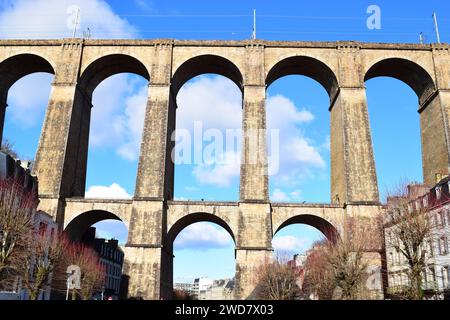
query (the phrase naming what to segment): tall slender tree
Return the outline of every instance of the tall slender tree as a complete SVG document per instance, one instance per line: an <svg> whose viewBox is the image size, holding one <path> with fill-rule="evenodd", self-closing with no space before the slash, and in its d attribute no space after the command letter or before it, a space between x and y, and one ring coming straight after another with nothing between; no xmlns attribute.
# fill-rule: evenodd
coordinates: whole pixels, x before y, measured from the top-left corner
<svg viewBox="0 0 450 320"><path fill-rule="evenodd" d="M10 286L14 275L18 274L27 256L28 249L28 245L32 237L33 229L33 220L36 210L38 201L35 195L31 192L24 190L23 186L19 181L12 179L0 180L0 284L4 289Z"/></svg>
<svg viewBox="0 0 450 320"><path fill-rule="evenodd" d="M80 267L81 273L81 289L72 291L72 297L75 298L79 294L83 300L88 300L92 298L93 294L101 290L105 280L105 268L101 265L99 256L95 250L83 244L74 243L69 246L67 253L67 265L76 265Z"/></svg>
<svg viewBox="0 0 450 320"><path fill-rule="evenodd" d="M28 290L30 300L37 300L41 291L52 282L56 287L56 283L61 280L62 274L57 272L57 266L64 262L64 256L68 247L68 241L61 235L56 234L54 235L48 232L42 233L36 230L28 248L28 255L24 262L22 279L24 287Z"/></svg>
<svg viewBox="0 0 450 320"><path fill-rule="evenodd" d="M387 209L383 213L380 220L383 225L382 228L386 232L385 243L386 248L393 248L405 258L408 269L407 275L409 280L410 286L405 294L407 299L422 300L424 296L422 285L423 280L422 273L427 267L431 254L428 242L433 238L433 228L431 220L427 213L427 209L417 203L422 201L424 193L423 188L418 187L414 188L412 184L402 182L394 190L388 193Z"/></svg>

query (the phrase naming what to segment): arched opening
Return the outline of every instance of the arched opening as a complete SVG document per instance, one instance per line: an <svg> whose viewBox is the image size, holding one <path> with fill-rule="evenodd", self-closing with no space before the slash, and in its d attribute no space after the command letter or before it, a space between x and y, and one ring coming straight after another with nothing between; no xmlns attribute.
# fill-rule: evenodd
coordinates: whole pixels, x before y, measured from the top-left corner
<svg viewBox="0 0 450 320"><path fill-rule="evenodd" d="M327 92L332 101L338 90L338 84L337 79L333 71L324 63L314 58L305 56L296 56L284 59L277 63L269 72L266 79L266 85L269 86L275 81L280 78L289 75L303 75L312 78L321 84Z"/></svg>
<svg viewBox="0 0 450 320"><path fill-rule="evenodd" d="M94 210L85 212L77 216L72 220L68 223L64 230L69 239L73 241L82 241L83 237L91 226L97 226L104 221L117 221L121 223L121 226L126 227L120 217L116 214L107 211L99 210ZM120 230L120 239L121 243L125 243L126 239L123 235L123 230Z"/></svg>
<svg viewBox="0 0 450 320"><path fill-rule="evenodd" d="M92 249L99 258L99 262L102 266L104 271L104 280L102 288L96 288L93 293L93 298L98 299L127 299L127 288L129 276L122 273L125 259L125 254L123 248L127 240L128 230L127 226L121 219L118 214L101 210L93 210L82 213L69 222L65 228L64 233L71 242L81 244Z"/></svg>
<svg viewBox="0 0 450 320"><path fill-rule="evenodd" d="M230 61L222 57L213 55L202 55L188 60L177 69L172 78L172 93L177 106L176 115L174 157L175 166L174 171L174 199L185 199L225 201L236 201L239 197L240 152L242 117L242 76L238 68Z"/></svg>
<svg viewBox="0 0 450 320"><path fill-rule="evenodd" d="M9 58L0 63L0 138L2 145L2 149L14 156L22 160L33 161L35 157L41 130L49 97L51 85L55 72L51 64L45 59L39 56L32 54L21 54Z"/></svg>
<svg viewBox="0 0 450 320"><path fill-rule="evenodd" d="M79 139L77 169L77 180L74 187L74 196L84 196L88 198L130 198L134 193L138 159L148 94L149 73L143 64L135 58L121 54L114 54L100 58L89 65L80 78L79 85L80 89L76 97L75 105L79 111L80 132Z"/></svg>
<svg viewBox="0 0 450 320"><path fill-rule="evenodd" d="M331 223L324 219L314 215L303 214L292 217L281 224L274 233L272 241L272 246L274 250L274 259L295 269L296 275L295 285L297 286L297 295L299 299L309 299L309 290L312 283L308 275L310 264L315 254L315 249L327 242L335 243L339 236L337 230Z"/></svg>
<svg viewBox="0 0 450 320"><path fill-rule="evenodd" d="M332 242L336 240L339 235L337 229L328 221L320 217L314 215L302 214L303 215L298 215L290 218L281 224L274 233L274 237L279 234L281 230L292 225L305 225L311 227L315 229L324 237L328 240ZM314 241L320 239L314 238L310 238Z"/></svg>
<svg viewBox="0 0 450 320"><path fill-rule="evenodd" d="M446 149L443 124L439 124L440 119L440 110L436 115L436 107L432 96L435 90L435 86L431 77L422 67L411 61L403 59L391 58L375 63L367 72L365 76L368 107L378 182L383 201L385 201L386 193L397 186L401 181L408 182L416 181L429 183L434 180L434 176L442 165L436 162L437 157L432 157ZM420 123L415 113L419 111ZM428 147L433 149L424 150Z"/></svg>
<svg viewBox="0 0 450 320"><path fill-rule="evenodd" d="M319 60L309 57L298 56L285 59L279 62L269 71L266 81L268 87L266 101L269 167L269 191L271 202L301 202L328 203L330 199L330 131L330 114L328 110L331 102L336 96L338 87L336 77L331 69Z"/></svg>
<svg viewBox="0 0 450 320"><path fill-rule="evenodd" d="M418 102L422 103L434 92L435 88L434 81L426 70L416 63L409 60L398 58L390 58L378 62L371 67L367 72L364 79L366 81L378 77L392 77L404 82L413 89L420 101Z"/></svg>
<svg viewBox="0 0 450 320"><path fill-rule="evenodd" d="M183 85L191 79L202 74L217 74L226 77L235 83L238 87L242 89L243 79L242 75L236 65L229 60L223 57L215 55L203 55L194 57L183 63L176 71L172 78L172 86L175 97Z"/></svg>
<svg viewBox="0 0 450 320"><path fill-rule="evenodd" d="M164 277L168 282L168 296L175 299L192 298L202 300L206 299L211 300L234 299L235 255L235 236L227 223L217 216L205 213L195 213L184 217L175 223L169 230L166 244L169 260L164 265L168 266Z"/></svg>

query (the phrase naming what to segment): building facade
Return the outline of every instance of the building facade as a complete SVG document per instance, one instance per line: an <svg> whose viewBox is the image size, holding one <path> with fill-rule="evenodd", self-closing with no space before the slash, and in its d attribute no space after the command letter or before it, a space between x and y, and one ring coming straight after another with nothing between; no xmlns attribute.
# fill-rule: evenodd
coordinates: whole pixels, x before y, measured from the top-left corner
<svg viewBox="0 0 450 320"><path fill-rule="evenodd" d="M414 192L417 196L408 203L408 214L412 214L418 212L421 214L426 214L430 222L431 230L424 245L421 248L425 254L426 268L422 273L422 287L425 293L428 298L442 299L448 299L450 290L449 282L450 276L450 255L449 250L450 228L450 178L448 177L438 182L434 187L428 188L423 185L415 185L409 187L409 193ZM393 228L397 227L396 222L387 222L385 226L386 259L387 273L387 292L392 296L396 296L403 293L410 285L408 274L408 263L405 256L392 245L394 234Z"/></svg>
<svg viewBox="0 0 450 320"><path fill-rule="evenodd" d="M234 292L235 280L233 279L222 279L218 280L214 280L211 286L206 289L205 291L201 291L198 300L229 300L233 299Z"/></svg>
<svg viewBox="0 0 450 320"><path fill-rule="evenodd" d="M174 283L174 290L178 290L183 292L187 294L188 295L193 295L194 293L194 284L192 283Z"/></svg>
<svg viewBox="0 0 450 320"><path fill-rule="evenodd" d="M213 285L213 280L210 279L206 277L202 277L194 279L193 286L193 295L194 299L199 300L201 300L205 295L207 290L211 290L210 289Z"/></svg>
<svg viewBox="0 0 450 320"><path fill-rule="evenodd" d="M301 254L296 254L294 255L292 260L288 261L288 265L290 265L296 272L298 276L297 279L296 283L300 291L302 291L305 278L305 266L308 256L309 251L305 253Z"/></svg>
<svg viewBox="0 0 450 320"><path fill-rule="evenodd" d="M106 299L111 299L115 300L119 299L121 290L122 272L124 257L124 253L119 245L118 240L112 239L107 240L103 238L95 238L96 229L92 226L85 235L83 242L92 247L98 254L100 258L100 263L103 267L105 271L105 276L103 292L101 294L101 298Z"/></svg>
<svg viewBox="0 0 450 320"><path fill-rule="evenodd" d="M51 216L46 213L41 211L37 211L34 216L34 231L42 235L48 236L50 238L57 236L58 232L58 226ZM50 276L48 281L41 291L38 297L38 300L51 300L52 282L52 276ZM20 296L20 300L29 300L29 294L27 289L23 285L20 277L18 277L16 284L17 286L15 291L18 292Z"/></svg>
<svg viewBox="0 0 450 320"><path fill-rule="evenodd" d="M38 181L37 177L31 174L31 163L28 161L22 161L14 158L8 153L0 150L0 179L13 179L20 184L24 191L34 194L37 199L38 193ZM50 215L40 210L33 210L33 228L35 233L39 233L41 235L45 235L51 238L57 235L58 231L58 225ZM21 277L16 277L12 290L16 294L10 295L14 299L29 300L29 294L26 288L24 288ZM49 300L51 295L51 286L52 280L50 276L48 281L38 296L38 300ZM30 262L34 265L33 261Z"/></svg>

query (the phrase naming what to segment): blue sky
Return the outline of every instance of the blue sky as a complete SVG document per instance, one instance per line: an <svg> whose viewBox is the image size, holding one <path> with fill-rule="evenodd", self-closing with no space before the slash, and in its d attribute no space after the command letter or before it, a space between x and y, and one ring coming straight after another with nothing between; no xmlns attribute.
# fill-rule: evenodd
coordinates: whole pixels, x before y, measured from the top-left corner
<svg viewBox="0 0 450 320"><path fill-rule="evenodd" d="M67 8L74 3L81 7L81 24L78 35L89 27L93 38L165 38L188 39L248 39L252 31L252 10L257 9L257 38L270 40L307 40L318 41L353 40L373 42L418 42L418 34L422 31L427 42L436 42L431 13L437 11L442 42L450 40L450 3L445 1L352 1L326 4L303 1L164 1L38 0L0 1L0 38L49 38L70 37L72 32L67 26ZM280 137L287 137L280 150L280 171L270 177L271 201L329 202L330 184L329 126L328 97L326 91L314 80L300 76L288 76L275 81L267 90L267 119L269 128L280 128ZM136 75L120 74L107 79L94 91L86 190L89 197L111 196L125 198L133 194L143 119L148 91L146 80ZM398 80L387 78L376 78L367 82L367 98L379 186L381 193L403 178L415 181L422 181L419 117L417 113L417 97L409 87ZM201 120L204 129L239 129L242 115L240 90L229 79L213 75L201 75L185 84L178 95L177 128L192 130L194 123ZM187 281L198 276L217 278L232 277L234 273L234 243L226 231L217 226L205 223L188 227L176 238L174 272L176 281ZM6 115L4 137L10 140L23 158L34 158L50 90L51 74L32 74L18 81L10 90ZM238 146L236 152L224 155L229 160L227 164L176 165L175 198L180 199L194 199L237 201L239 188L239 167ZM282 229L273 240L274 247L294 253L306 250L322 234L311 227L294 225ZM97 225L100 235L117 238L125 243L127 231L123 225L109 221ZM381 8L381 30L369 30L366 25L368 6L373 4ZM293 145L299 153L288 152Z"/></svg>

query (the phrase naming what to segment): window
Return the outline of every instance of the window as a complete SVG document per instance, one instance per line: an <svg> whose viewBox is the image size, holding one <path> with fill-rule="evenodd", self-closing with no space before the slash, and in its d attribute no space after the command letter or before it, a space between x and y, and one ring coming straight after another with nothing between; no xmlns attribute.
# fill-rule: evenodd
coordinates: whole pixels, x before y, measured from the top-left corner
<svg viewBox="0 0 450 320"><path fill-rule="evenodd" d="M39 225L39 235L44 236L46 233L47 228L47 224L43 222L40 222Z"/></svg>
<svg viewBox="0 0 450 320"><path fill-rule="evenodd" d="M423 207L426 207L424 208L428 207L428 195L425 195L422 200L423 204Z"/></svg>
<svg viewBox="0 0 450 320"><path fill-rule="evenodd" d="M396 276L394 273L392 276L392 283L395 287L396 285Z"/></svg>
<svg viewBox="0 0 450 320"><path fill-rule="evenodd" d="M50 239L53 240L55 236L55 228L51 228Z"/></svg>
<svg viewBox="0 0 450 320"><path fill-rule="evenodd" d="M434 227L438 226L438 222L437 215L435 214L433 214L432 219L432 224Z"/></svg>
<svg viewBox="0 0 450 320"><path fill-rule="evenodd" d="M439 212L435 214L436 218L436 225L434 226L441 226L442 224L440 212Z"/></svg>
<svg viewBox="0 0 450 320"><path fill-rule="evenodd" d="M390 286L393 286L394 284L394 280L392 275L389 275L389 280L388 281Z"/></svg>
<svg viewBox="0 0 450 320"><path fill-rule="evenodd" d="M434 282L436 281L436 276L434 267L430 267L429 269L431 277L431 281Z"/></svg>
<svg viewBox="0 0 450 320"><path fill-rule="evenodd" d="M444 236L442 236L439 240L439 251L441 255L446 255L448 252L448 242L446 237Z"/></svg>
<svg viewBox="0 0 450 320"><path fill-rule="evenodd" d="M442 267L441 270L442 285L445 290L448 286L448 266L444 266L446 267Z"/></svg>
<svg viewBox="0 0 450 320"><path fill-rule="evenodd" d="M445 215L444 211L440 211L439 214L440 226L443 227L445 226Z"/></svg>
<svg viewBox="0 0 450 320"><path fill-rule="evenodd" d="M436 199L438 199L438 201L441 197L441 187L439 186L440 187L436 187L435 192L436 190Z"/></svg>
<svg viewBox="0 0 450 320"><path fill-rule="evenodd" d="M406 286L408 281L408 278L406 274L404 273L402 273L402 285Z"/></svg>
<svg viewBox="0 0 450 320"><path fill-rule="evenodd" d="M433 244L432 240L429 240L428 243L428 248L429 254L432 258L434 256L433 245Z"/></svg>
<svg viewBox="0 0 450 320"><path fill-rule="evenodd" d="M446 266L447 276L447 288L450 288L450 266Z"/></svg>
<svg viewBox="0 0 450 320"><path fill-rule="evenodd" d="M418 199L415 203L416 210L419 211L421 208L421 203Z"/></svg>

